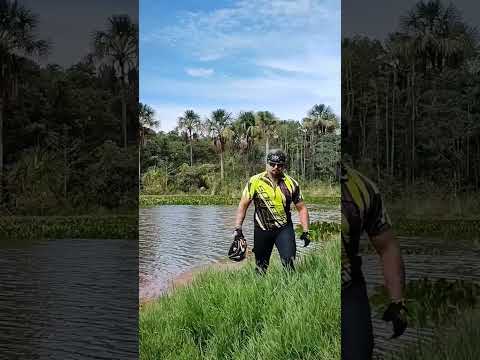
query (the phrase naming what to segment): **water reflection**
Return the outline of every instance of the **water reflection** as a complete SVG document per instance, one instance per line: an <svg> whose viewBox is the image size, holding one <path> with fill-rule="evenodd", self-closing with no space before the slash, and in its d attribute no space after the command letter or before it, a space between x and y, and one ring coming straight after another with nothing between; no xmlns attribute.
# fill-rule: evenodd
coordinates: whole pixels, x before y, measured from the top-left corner
<svg viewBox="0 0 480 360"><path fill-rule="evenodd" d="M223 260L232 240L231 236L235 220L235 206L160 206L160 207L140 209L139 228L139 243L140 298L143 299L157 296L163 292L172 278L195 267ZM311 221L340 221L340 213L338 209L325 209L317 208L310 211ZM249 207L243 228L245 236L251 245L253 245L253 207ZM299 223L297 213L292 211L294 224ZM301 250L302 243L298 242L299 253Z"/></svg>

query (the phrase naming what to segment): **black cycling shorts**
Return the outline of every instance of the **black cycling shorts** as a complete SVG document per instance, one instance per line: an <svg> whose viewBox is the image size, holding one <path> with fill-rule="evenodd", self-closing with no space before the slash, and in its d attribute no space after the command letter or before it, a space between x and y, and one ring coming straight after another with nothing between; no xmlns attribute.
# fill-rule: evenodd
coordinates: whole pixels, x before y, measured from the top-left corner
<svg viewBox="0 0 480 360"><path fill-rule="evenodd" d="M254 234L254 246L253 250L255 257L257 269L265 272L269 266L269 262L274 244L277 248L283 265L287 268L293 270L293 261L296 255L295 232L294 234L293 224L287 224L281 228L270 231L263 230L259 227L255 227Z"/></svg>
<svg viewBox="0 0 480 360"><path fill-rule="evenodd" d="M373 353L373 345L374 345L370 306L364 281L354 281L349 287L342 289L341 300L341 344L342 360L371 360Z"/></svg>

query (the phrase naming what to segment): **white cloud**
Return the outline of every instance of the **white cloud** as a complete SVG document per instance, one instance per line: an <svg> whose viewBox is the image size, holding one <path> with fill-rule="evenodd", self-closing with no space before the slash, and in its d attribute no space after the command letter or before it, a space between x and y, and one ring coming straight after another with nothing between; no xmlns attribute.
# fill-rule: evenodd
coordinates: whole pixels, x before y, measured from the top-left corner
<svg viewBox="0 0 480 360"><path fill-rule="evenodd" d="M185 12L179 15L178 23L172 26L163 27L149 32L143 40L151 43L155 41L184 49L203 61L220 58L237 54L242 51L262 51L266 49L271 52L274 47L280 52L298 48L306 38L316 46L329 39L332 32L340 32L340 6L338 0L299 0L295 1L283 0L240 0L228 8L222 8L207 12Z"/></svg>
<svg viewBox="0 0 480 360"><path fill-rule="evenodd" d="M185 70L187 74L188 74L193 77L208 77L212 75L213 75L214 71L213 69L199 68L186 68Z"/></svg>
<svg viewBox="0 0 480 360"><path fill-rule="evenodd" d="M324 78L329 78L339 76L341 67L340 64L340 59L339 55L324 55L311 53L313 54L302 54L299 56L292 56L284 58L268 58L258 59L256 62L257 65L271 69L297 73Z"/></svg>
<svg viewBox="0 0 480 360"><path fill-rule="evenodd" d="M163 50L167 44L186 55L186 64L196 64L189 68L180 68L193 78L176 78L177 74L171 74L168 78L149 74L141 79L141 85L149 99L161 99L156 107L164 131L174 129L178 117L188 108L194 109L204 117L217 108L223 108L235 113L241 110L270 110L282 119L301 119L314 104L323 103L330 106L336 114L340 115L340 73L341 69L340 50L340 0L240 0L230 7L206 12L187 12L180 15L175 25L149 31L148 47L160 46ZM205 64L215 60L215 71Z"/></svg>

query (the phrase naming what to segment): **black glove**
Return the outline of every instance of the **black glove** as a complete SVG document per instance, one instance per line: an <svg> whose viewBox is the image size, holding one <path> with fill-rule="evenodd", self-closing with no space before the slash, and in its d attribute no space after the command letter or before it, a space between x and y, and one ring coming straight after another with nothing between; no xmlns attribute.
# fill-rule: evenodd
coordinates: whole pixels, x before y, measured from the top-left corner
<svg viewBox="0 0 480 360"><path fill-rule="evenodd" d="M310 239L310 235L308 231L307 232L303 232L300 238L300 239L304 241L304 247L308 246L311 241Z"/></svg>
<svg viewBox="0 0 480 360"><path fill-rule="evenodd" d="M235 228L233 235L234 237L234 241L237 241L244 238L244 236L241 228Z"/></svg>
<svg viewBox="0 0 480 360"><path fill-rule="evenodd" d="M393 334L391 338L396 338L402 335L407 327L408 324L407 319L407 310L405 306L405 303L402 299L401 301L395 302L390 303L388 307L385 311L382 318L385 321L391 321L393 325Z"/></svg>

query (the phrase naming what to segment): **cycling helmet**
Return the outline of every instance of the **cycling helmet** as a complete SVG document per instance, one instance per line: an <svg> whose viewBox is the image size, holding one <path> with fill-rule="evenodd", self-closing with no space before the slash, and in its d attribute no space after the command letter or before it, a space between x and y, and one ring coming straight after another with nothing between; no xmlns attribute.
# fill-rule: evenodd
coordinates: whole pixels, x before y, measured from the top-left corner
<svg viewBox="0 0 480 360"><path fill-rule="evenodd" d="M228 252L228 256L231 260L236 261L241 261L246 257L247 249L247 242L245 238L241 238L239 239L234 239Z"/></svg>
<svg viewBox="0 0 480 360"><path fill-rule="evenodd" d="M269 152L267 156L267 162L270 163L281 164L285 164L286 162L286 153L281 150L278 149L274 149L270 151Z"/></svg>

